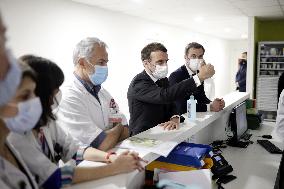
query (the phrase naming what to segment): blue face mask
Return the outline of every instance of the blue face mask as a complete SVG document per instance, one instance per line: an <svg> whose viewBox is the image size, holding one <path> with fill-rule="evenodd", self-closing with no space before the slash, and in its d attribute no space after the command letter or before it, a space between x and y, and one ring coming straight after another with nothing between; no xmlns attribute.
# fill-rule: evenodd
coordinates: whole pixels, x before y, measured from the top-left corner
<svg viewBox="0 0 284 189"><path fill-rule="evenodd" d="M91 74L89 74L89 78L94 85L100 85L107 79L108 75L108 67L106 66L102 66L96 65L94 66L91 64L95 69L95 72Z"/></svg>

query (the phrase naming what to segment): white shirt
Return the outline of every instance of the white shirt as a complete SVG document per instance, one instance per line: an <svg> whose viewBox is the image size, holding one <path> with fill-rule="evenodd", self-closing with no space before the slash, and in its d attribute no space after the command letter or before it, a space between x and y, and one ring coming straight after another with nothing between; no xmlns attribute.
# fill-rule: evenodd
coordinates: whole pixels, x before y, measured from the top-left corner
<svg viewBox="0 0 284 189"><path fill-rule="evenodd" d="M153 75L147 72L149 71L145 70L147 74L154 82L154 83L159 79L156 79L156 78L152 76Z"/></svg>

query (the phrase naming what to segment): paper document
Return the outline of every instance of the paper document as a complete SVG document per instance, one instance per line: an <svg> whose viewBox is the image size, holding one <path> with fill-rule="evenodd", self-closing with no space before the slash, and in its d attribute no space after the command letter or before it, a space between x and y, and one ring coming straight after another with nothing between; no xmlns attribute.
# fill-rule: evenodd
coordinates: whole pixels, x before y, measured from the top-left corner
<svg viewBox="0 0 284 189"><path fill-rule="evenodd" d="M155 139L143 138L135 137L131 137L127 140L129 140L131 144L143 147L154 147L158 145L162 144L162 141L159 141Z"/></svg>
<svg viewBox="0 0 284 189"><path fill-rule="evenodd" d="M185 171L173 172L166 172L168 173L160 172L158 175L160 181L163 179L170 180L183 185L194 186L194 188L203 189L210 189L212 188L212 184L211 173L209 169L202 169L200 170Z"/></svg>
<svg viewBox="0 0 284 189"><path fill-rule="evenodd" d="M167 157L168 155L178 143L177 142L169 141L163 141L155 139L146 138L134 137L130 137L117 146L118 148L122 148L131 149L136 151L139 152L139 150L146 151L158 154L159 155L163 155L161 156Z"/></svg>

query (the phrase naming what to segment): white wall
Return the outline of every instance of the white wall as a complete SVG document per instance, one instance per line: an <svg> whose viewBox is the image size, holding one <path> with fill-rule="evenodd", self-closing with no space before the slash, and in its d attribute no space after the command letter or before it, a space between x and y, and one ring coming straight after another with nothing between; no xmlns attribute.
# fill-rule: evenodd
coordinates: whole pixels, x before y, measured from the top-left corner
<svg viewBox="0 0 284 189"><path fill-rule="evenodd" d="M248 63L249 63L247 67L247 84L246 88L249 93L250 91L251 97L251 98L255 98L257 97L253 96L254 86L254 76L255 72L254 65L255 44L254 33L255 27L254 29L255 23L255 18L253 17L249 17L248 26L248 47Z"/></svg>
<svg viewBox="0 0 284 189"><path fill-rule="evenodd" d="M185 45L189 42L196 41L204 45L206 49L205 60L215 65L216 75L214 76L216 85L216 96L224 95L232 90L232 70L230 61L231 45L231 41L227 41L209 36L196 33L195 32L158 23L127 15L98 8L63 0L0 0L0 8L8 29L9 44L17 56L19 56L27 53L31 53L48 58L58 63L65 73L66 81L71 79L73 70L72 55L73 49L76 43L88 36L95 36L100 38L108 44L109 48L109 77L104 87L108 89L118 102L123 112L128 113L127 99L126 95L129 83L135 75L144 69L140 60L140 51L148 42L158 41L163 43L168 48L169 60L169 72L174 70L184 63L183 55Z"/></svg>

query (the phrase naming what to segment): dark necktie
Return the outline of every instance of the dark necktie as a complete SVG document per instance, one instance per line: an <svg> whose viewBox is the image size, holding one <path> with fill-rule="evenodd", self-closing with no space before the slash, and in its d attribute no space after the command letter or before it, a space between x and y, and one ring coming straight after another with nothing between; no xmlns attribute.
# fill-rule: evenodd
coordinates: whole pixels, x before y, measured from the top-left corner
<svg viewBox="0 0 284 189"><path fill-rule="evenodd" d="M155 82L159 87L163 88L167 88L169 85L169 83L168 78L163 78L161 79L160 79Z"/></svg>
<svg viewBox="0 0 284 189"><path fill-rule="evenodd" d="M194 72L192 75L192 77L198 74L199 72L199 70L197 70L195 74Z"/></svg>

